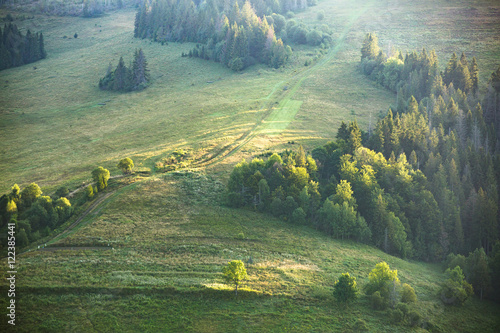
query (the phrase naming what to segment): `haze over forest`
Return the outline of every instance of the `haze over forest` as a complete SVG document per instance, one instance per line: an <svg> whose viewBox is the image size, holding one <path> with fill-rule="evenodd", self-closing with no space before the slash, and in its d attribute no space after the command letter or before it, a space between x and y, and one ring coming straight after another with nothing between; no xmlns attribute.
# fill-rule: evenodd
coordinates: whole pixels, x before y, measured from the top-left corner
<svg viewBox="0 0 500 333"><path fill-rule="evenodd" d="M421 0L215 0L0 0L0 229L3 281L0 285L1 329L6 332L256 332L496 332L500 330L500 6L495 0Z"/></svg>

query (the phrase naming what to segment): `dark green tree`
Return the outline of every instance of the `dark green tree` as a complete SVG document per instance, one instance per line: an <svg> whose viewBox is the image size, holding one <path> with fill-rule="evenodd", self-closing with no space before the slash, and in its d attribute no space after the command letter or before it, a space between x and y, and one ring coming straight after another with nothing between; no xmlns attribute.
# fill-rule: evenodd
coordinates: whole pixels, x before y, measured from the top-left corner
<svg viewBox="0 0 500 333"><path fill-rule="evenodd" d="M343 273L335 283L334 286L334 291L333 293L335 298L338 302L346 304L356 299L359 293L359 291L357 287L356 278L349 275L349 273Z"/></svg>

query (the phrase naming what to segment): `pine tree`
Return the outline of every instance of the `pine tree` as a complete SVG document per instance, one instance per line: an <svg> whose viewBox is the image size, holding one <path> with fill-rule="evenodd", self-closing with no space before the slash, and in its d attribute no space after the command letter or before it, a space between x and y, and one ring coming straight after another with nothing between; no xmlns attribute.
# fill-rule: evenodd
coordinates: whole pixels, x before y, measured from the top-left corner
<svg viewBox="0 0 500 333"><path fill-rule="evenodd" d="M478 90L479 72L477 62L475 57L474 56L470 65L469 70L471 81L471 85L472 93L475 95L477 95Z"/></svg>
<svg viewBox="0 0 500 333"><path fill-rule="evenodd" d="M120 57L120 59L117 67L114 72L114 78L113 85L112 89L118 91L124 91L128 90L130 86L129 71L124 62L123 57Z"/></svg>
<svg viewBox="0 0 500 333"><path fill-rule="evenodd" d="M378 39L376 35L372 33L368 33L365 37L361 51L361 60L366 59L364 58L372 59L376 58L378 56L379 52Z"/></svg>
<svg viewBox="0 0 500 333"><path fill-rule="evenodd" d="M143 52L142 48L135 51L133 64L132 68L133 74L133 90L139 90L145 88L150 80L149 71L147 67L147 61Z"/></svg>
<svg viewBox="0 0 500 333"><path fill-rule="evenodd" d="M448 85L452 82L453 82L455 78L455 74L458 63L456 53L453 53L449 61L445 70L443 80L446 85Z"/></svg>

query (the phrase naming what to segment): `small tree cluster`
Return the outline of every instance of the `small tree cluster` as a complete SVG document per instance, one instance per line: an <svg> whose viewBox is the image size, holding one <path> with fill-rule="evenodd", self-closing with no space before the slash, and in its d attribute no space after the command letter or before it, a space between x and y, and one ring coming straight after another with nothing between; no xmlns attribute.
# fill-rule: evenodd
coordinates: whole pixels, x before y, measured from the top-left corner
<svg viewBox="0 0 500 333"><path fill-rule="evenodd" d="M65 197L58 196L65 191L59 190L52 196L44 196L40 187L36 183L32 183L21 190L17 183L12 187L11 192L0 197L0 228L5 227L9 222L16 223L16 230L18 234L18 240L15 244L21 247L25 246L41 237L49 234L51 230L61 224L69 218L73 211L70 201Z"/></svg>
<svg viewBox="0 0 500 333"><path fill-rule="evenodd" d="M440 297L443 302L448 305L462 305L469 297L473 295L473 288L466 280L461 268L457 265L455 268L446 270L446 274L448 278L443 285L440 291Z"/></svg>
<svg viewBox="0 0 500 333"><path fill-rule="evenodd" d="M99 82L99 88L102 90L110 90L124 92L140 90L144 89L148 86L150 79L149 71L147 67L147 61L143 52L142 49L136 49L133 62L130 68L126 66L122 57L120 57L119 63L113 72L112 67L110 63L106 74Z"/></svg>
<svg viewBox="0 0 500 333"><path fill-rule="evenodd" d="M46 52L44 46L44 40L42 32L34 34L27 30L26 34L24 37L15 24L10 23L5 25L3 31L0 27L0 70L19 66L37 61L46 57Z"/></svg>

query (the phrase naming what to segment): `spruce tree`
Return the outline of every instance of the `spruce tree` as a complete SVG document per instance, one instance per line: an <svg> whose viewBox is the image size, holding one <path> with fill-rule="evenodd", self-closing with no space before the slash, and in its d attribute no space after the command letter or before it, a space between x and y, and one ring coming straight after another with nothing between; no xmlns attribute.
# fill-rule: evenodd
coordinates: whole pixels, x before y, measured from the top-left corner
<svg viewBox="0 0 500 333"><path fill-rule="evenodd" d="M472 93L475 95L477 95L478 89L478 83L479 77L478 79L479 72L477 62L475 57L473 57L472 61L469 68L470 77L471 81L471 85Z"/></svg>
<svg viewBox="0 0 500 333"><path fill-rule="evenodd" d="M445 84L448 85L452 82L454 81L456 69L458 64L456 53L453 53L448 63L444 73L444 77L443 79Z"/></svg>
<svg viewBox="0 0 500 333"><path fill-rule="evenodd" d="M135 51L134 59L132 68L133 74L133 89L138 90L142 89L146 87L150 79L149 75L149 71L147 67L147 61L143 52L142 48Z"/></svg>
<svg viewBox="0 0 500 333"><path fill-rule="evenodd" d="M364 58L372 59L376 58L378 56L379 52L378 39L376 35L371 33L368 33L365 38L363 42L363 45L361 51L361 60L366 59Z"/></svg>
<svg viewBox="0 0 500 333"><path fill-rule="evenodd" d="M120 59L117 67L114 72L114 80L112 89L118 91L124 91L128 90L130 86L129 77L129 71L124 62L123 57L120 57Z"/></svg>

